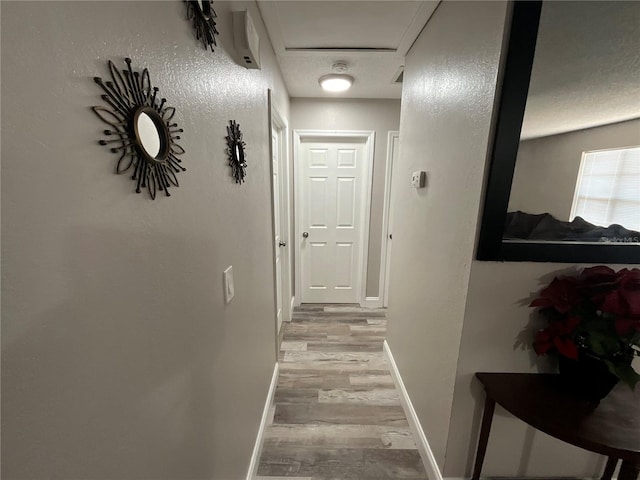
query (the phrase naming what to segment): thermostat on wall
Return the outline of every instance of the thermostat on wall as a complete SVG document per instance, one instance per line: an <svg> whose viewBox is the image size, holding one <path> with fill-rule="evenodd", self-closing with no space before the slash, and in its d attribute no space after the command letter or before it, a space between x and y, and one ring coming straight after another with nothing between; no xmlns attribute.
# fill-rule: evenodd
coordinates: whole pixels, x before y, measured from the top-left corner
<svg viewBox="0 0 640 480"><path fill-rule="evenodd" d="M242 63L247 69L260 69L259 46L259 37L248 11L241 11L233 12L234 45L236 50L241 57Z"/></svg>
<svg viewBox="0 0 640 480"><path fill-rule="evenodd" d="M411 182L413 187L416 188L424 188L426 185L426 172L424 171L417 171L412 173L412 177Z"/></svg>

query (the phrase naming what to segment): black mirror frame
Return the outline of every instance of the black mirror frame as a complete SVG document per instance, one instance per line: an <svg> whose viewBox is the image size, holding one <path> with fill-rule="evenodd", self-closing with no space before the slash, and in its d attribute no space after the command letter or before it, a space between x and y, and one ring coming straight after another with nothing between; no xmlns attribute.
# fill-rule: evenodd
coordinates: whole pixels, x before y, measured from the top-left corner
<svg viewBox="0 0 640 480"><path fill-rule="evenodd" d="M240 129L240 125L235 121L231 120L226 128L228 134L226 137L227 146L226 151L228 158L228 164L231 168L231 173L237 184L241 184L245 182L247 164L245 150L246 143L243 140L243 135Z"/></svg>
<svg viewBox="0 0 640 480"><path fill-rule="evenodd" d="M513 4L509 37L506 56L503 68L502 84L495 126L494 142L492 146L476 260L495 261L526 261L543 262L635 264L640 262L640 245L597 243L507 242L503 242L503 235L520 137L529 87L542 5L542 1L515 0Z"/></svg>
<svg viewBox="0 0 640 480"><path fill-rule="evenodd" d="M107 146L112 153L120 155L115 170L118 175L133 170L131 178L136 182L136 192L141 193L142 189L146 188L151 198L155 200L157 191L164 191L166 196L170 196L169 190L171 186L179 187L176 174L185 171L180 156L186 152L177 142L183 130L172 120L176 112L176 108L167 106L165 98L158 98L159 88L152 87L149 72L146 68L141 72L133 71L131 58L125 58L126 68L120 71L110 59L107 63L111 78L105 81L100 77L94 77L94 81L101 87L104 93L100 98L109 106L95 106L91 109L110 128L102 131L109 139L98 140L100 145ZM155 126L160 142L159 153L154 157L150 156L144 147L138 129L137 119L143 113L147 114Z"/></svg>
<svg viewBox="0 0 640 480"><path fill-rule="evenodd" d="M187 7L187 19L192 22L193 27L196 32L196 37L202 44L205 49L210 49L212 53L217 45L215 36L219 34L217 29L215 20L217 15L212 5L212 0L202 0L201 5L198 0L185 0Z"/></svg>

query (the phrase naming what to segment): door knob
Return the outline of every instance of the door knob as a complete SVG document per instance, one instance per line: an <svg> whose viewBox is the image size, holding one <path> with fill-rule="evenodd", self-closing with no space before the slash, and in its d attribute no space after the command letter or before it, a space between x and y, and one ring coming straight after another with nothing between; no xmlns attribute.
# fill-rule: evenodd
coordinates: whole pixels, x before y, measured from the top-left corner
<svg viewBox="0 0 640 480"><path fill-rule="evenodd" d="M284 241L280 241L279 243L279 247L286 247L286 242Z"/></svg>
<svg viewBox="0 0 640 480"><path fill-rule="evenodd" d="M302 236L305 238L308 238L309 235L308 232L303 232Z"/></svg>

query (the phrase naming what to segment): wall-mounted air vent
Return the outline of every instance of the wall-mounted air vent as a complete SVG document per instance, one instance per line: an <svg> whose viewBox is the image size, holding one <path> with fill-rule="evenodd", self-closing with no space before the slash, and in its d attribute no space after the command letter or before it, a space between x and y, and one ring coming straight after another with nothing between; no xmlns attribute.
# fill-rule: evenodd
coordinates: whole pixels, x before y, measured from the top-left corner
<svg viewBox="0 0 640 480"><path fill-rule="evenodd" d="M240 56L243 65L249 69L260 69L259 44L259 37L249 13L246 11L233 12L233 22L234 44L236 50Z"/></svg>

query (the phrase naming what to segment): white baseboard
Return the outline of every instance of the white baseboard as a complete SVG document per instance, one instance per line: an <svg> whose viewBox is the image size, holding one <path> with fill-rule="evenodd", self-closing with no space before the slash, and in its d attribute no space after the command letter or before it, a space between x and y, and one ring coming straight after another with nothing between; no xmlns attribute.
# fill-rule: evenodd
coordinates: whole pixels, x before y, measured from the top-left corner
<svg viewBox="0 0 640 480"><path fill-rule="evenodd" d="M362 306L366 308L380 308L382 307L382 303L380 297L366 297Z"/></svg>
<svg viewBox="0 0 640 480"><path fill-rule="evenodd" d="M271 382L263 411L260 425L251 458L246 480L253 480L257 474L257 471L262 448L264 432L266 428L269 417L269 412L274 396L278 380L279 372L279 365L276 361Z"/></svg>
<svg viewBox="0 0 640 480"><path fill-rule="evenodd" d="M291 297L290 306L290 316L289 321L291 321L291 318L293 314L294 309L296 305L295 300L295 296L293 296Z"/></svg>
<svg viewBox="0 0 640 480"><path fill-rule="evenodd" d="M443 480L443 478L424 432L419 421L399 372L393 356L385 339L383 346L385 356L391 367L391 374L397 389L399 390L401 403L409 424L415 436L418 450L421 456L429 480Z"/></svg>

